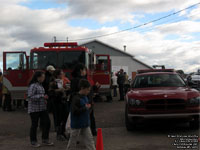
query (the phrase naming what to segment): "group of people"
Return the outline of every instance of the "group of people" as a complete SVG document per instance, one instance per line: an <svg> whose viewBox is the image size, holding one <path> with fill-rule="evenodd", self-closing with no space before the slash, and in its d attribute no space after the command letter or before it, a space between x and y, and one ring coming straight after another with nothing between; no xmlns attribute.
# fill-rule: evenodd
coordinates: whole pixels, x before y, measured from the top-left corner
<svg viewBox="0 0 200 150"><path fill-rule="evenodd" d="M77 64L71 74L73 78L70 80L67 78L62 70L57 70L52 66L48 66L46 73L42 71L36 71L33 76L29 84L28 91L28 112L31 119L30 140L32 147L40 147L37 138L37 128L39 124L42 130L42 144L51 146L55 144L49 140L49 134L50 126L51 122L49 116L49 112L53 112L54 123L55 129L57 133L57 140L63 141L65 140L69 140L67 148L68 150L75 149L78 141L79 134L82 137L86 147L89 150L95 150L95 146L93 136L97 135L96 128L93 106L93 90L100 87L99 83L94 84L94 83L87 75L87 68L82 64ZM69 127L70 132L69 136L65 134L65 130L69 123Z"/></svg>
<svg viewBox="0 0 200 150"><path fill-rule="evenodd" d="M93 136L97 136L96 127L94 112L94 102L93 104L94 93L100 86L99 82L94 83L92 79L87 75L87 68L82 64L77 64L71 74L71 81L67 78L62 70L58 69L57 70L51 65L46 68L46 72L40 71L36 71L33 76L28 86L27 96L28 106L28 112L31 118L30 139L31 145L34 147L38 147L42 146L38 143L37 136L37 127L40 126L42 133L42 144L51 146L55 144L49 141L49 133L51 125L51 121L49 117L49 113L52 112L53 116L53 121L56 133L57 133L57 140L62 141L69 140L68 144L67 149L70 150L75 148L78 142L78 138L81 133L82 137L88 150L95 150L95 146ZM119 91L120 97L119 101L123 101L124 97L130 86L128 79L128 75L121 68L120 71L115 74L112 74L112 81L113 97L117 97L117 87L119 87ZM0 74L0 86L3 96L4 104L3 109L7 110L11 109L4 99L12 99L7 97L5 97L10 95L8 90L2 86L2 74ZM68 128L70 132L65 132L66 128Z"/></svg>
<svg viewBox="0 0 200 150"><path fill-rule="evenodd" d="M120 97L119 101L123 101L124 99L124 97L130 87L130 84L127 73L123 71L125 70L121 69L120 68L120 72L119 70L116 74L112 74L112 78L111 82L112 81L113 97L117 97L117 86L119 89L119 93Z"/></svg>

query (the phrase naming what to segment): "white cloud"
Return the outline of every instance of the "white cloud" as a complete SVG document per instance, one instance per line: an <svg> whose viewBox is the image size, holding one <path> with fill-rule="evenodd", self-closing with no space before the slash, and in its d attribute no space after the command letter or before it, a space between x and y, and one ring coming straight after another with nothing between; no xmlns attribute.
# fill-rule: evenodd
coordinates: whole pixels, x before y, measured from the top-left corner
<svg viewBox="0 0 200 150"><path fill-rule="evenodd" d="M184 34L191 33L200 32L200 27L199 29L200 23L200 22L188 21L182 21L174 23L173 23L161 25L157 27L159 28L156 28L160 30L160 32L162 32L164 34Z"/></svg>
<svg viewBox="0 0 200 150"><path fill-rule="evenodd" d="M200 19L200 6L196 7L198 8L192 10L187 16L189 18L193 18L191 19L196 20Z"/></svg>
<svg viewBox="0 0 200 150"><path fill-rule="evenodd" d="M100 4L97 0L89 1L83 1L77 0L76 2L68 0L68 9L49 9L33 10L24 6L20 6L18 3L24 0L15 0L14 3L4 1L4 5L0 5L1 12L0 15L0 50L24 50L28 51L32 48L42 46L44 42L48 42L51 41L53 36L57 36L58 39L66 39L67 35L71 39L77 39L111 33L119 31L118 26L108 27L102 27L96 30L80 27L73 27L68 24L69 19L78 17L83 18L94 18L101 22L105 22L115 20L127 20L131 22L134 16L131 12L140 11L149 12L153 13L161 11L165 11L169 10L168 8L176 9L188 2L181 0L177 0L176 5L174 5L174 1L170 0L155 0L150 2L145 0L137 1L126 0L122 2L118 0L102 1ZM200 66L200 48L200 41L192 42L181 41L184 39L188 40L194 38L189 34L195 32L200 32L199 27L200 26L199 22L192 20L194 21L184 21L176 23L163 25L159 26L157 30L155 30L143 33L129 31L111 36L106 37L99 39L108 44L123 49L123 45L127 45L127 51L146 63L150 65L159 64L163 64L169 67L179 68L189 72L194 71ZM181 38L174 40L166 40L165 37L172 34L177 34ZM0 53L0 60L2 60L2 53Z"/></svg>
<svg viewBox="0 0 200 150"><path fill-rule="evenodd" d="M1 5L15 4L22 2L28 2L28 0L9 0L11 1L5 0L1 0Z"/></svg>
<svg viewBox="0 0 200 150"><path fill-rule="evenodd" d="M99 21L100 23L111 22L109 21L120 20L135 23L135 15L131 12L136 12L140 14L148 13L152 13L165 12L171 10L178 10L183 9L189 6L198 2L200 1L196 0L175 0L177 1L171 0L138 0L122 0L124 1L118 0L100 0L102 1L96 0L50 0L48 1L53 1L59 3L63 3L68 6L69 12L70 12L70 16L68 17L75 18L90 18Z"/></svg>

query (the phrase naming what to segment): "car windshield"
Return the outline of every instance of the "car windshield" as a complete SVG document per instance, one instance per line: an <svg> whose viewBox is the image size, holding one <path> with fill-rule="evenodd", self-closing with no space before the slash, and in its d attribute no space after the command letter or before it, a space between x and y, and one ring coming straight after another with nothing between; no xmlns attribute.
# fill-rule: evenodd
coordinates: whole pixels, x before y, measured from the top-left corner
<svg viewBox="0 0 200 150"><path fill-rule="evenodd" d="M140 88L157 87L183 87L187 85L185 83L179 75L175 74L152 74L150 75L143 75L137 76L133 83L132 87L135 88Z"/></svg>

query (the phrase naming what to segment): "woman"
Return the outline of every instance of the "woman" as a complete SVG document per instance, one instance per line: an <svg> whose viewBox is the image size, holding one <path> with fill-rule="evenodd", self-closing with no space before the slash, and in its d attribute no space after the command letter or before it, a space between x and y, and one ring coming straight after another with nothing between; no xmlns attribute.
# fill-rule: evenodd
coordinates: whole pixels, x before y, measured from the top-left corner
<svg viewBox="0 0 200 150"><path fill-rule="evenodd" d="M72 75L72 78L70 86L71 88L71 90L72 96L75 92L76 94L79 90L79 86L78 88L79 82L81 79L85 79L86 77L87 72L87 68L82 64L77 64L74 69L71 75Z"/></svg>
<svg viewBox="0 0 200 150"><path fill-rule="evenodd" d="M53 143L49 141L50 120L47 110L47 101L48 97L49 96L45 95L45 91L42 85L42 84L45 79L45 73L41 71L36 71L33 76L29 84L28 91L28 113L30 114L31 120L30 138L31 144L34 147L40 147L40 145L37 141L37 129L39 120L39 118L41 123L42 129L42 144L45 145L49 145L49 146L53 145Z"/></svg>
<svg viewBox="0 0 200 150"><path fill-rule="evenodd" d="M69 89L64 88L65 86L63 80L63 74L64 74L62 70L55 70L54 75L54 80L50 83L50 87L49 91L54 98L53 99L53 112L55 115L55 123L57 127L57 140L62 141L63 141L66 139L68 139L66 135L65 134L65 126L68 116L69 112L67 98L67 92Z"/></svg>

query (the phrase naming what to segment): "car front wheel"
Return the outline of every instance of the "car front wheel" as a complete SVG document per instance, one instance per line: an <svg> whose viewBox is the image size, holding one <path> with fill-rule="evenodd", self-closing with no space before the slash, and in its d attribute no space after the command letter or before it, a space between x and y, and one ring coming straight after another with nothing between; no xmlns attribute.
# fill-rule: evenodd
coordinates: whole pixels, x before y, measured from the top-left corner
<svg viewBox="0 0 200 150"><path fill-rule="evenodd" d="M128 112L127 107L126 105L125 112L125 121L126 129L129 131L133 131L133 130L135 127L135 123L130 121L128 117Z"/></svg>

